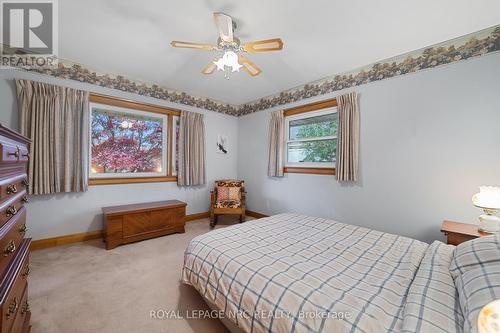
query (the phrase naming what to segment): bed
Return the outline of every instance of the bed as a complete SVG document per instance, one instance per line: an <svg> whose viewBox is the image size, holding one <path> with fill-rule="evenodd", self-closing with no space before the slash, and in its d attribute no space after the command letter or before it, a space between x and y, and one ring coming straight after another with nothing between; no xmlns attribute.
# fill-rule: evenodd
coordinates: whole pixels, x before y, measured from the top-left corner
<svg viewBox="0 0 500 333"><path fill-rule="evenodd" d="M293 214L281 214L218 230L193 238L185 252L182 281L192 286L217 310L219 315L243 332L464 332L477 329L475 323L481 304L493 297L500 298L500 280L485 278L486 272L467 277L478 282L477 290L494 290L484 297L467 297L463 295L470 287L470 280L460 282L478 261L476 252L485 253L487 265L481 262L477 266L499 269L500 237L487 237L478 241L472 250L465 246L460 257L454 246L436 242L428 244L413 239L315 217Z"/></svg>

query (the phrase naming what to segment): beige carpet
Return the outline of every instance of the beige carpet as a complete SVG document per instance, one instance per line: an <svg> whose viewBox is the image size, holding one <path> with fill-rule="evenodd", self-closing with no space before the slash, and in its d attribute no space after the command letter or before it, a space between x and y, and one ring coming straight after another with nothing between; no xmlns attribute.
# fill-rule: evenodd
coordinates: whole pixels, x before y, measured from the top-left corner
<svg viewBox="0 0 500 333"><path fill-rule="evenodd" d="M32 333L90 333L97 332L110 333L135 332L139 333L194 332L226 332L225 328L218 319L202 319L186 318L185 313L191 310L208 310L207 305L193 288L182 284L180 280L184 249L191 239L210 230L208 219L186 223L186 233L172 235L122 246L106 252L102 239L42 250L33 251L30 258L31 273L29 283L30 306L32 311ZM179 319L152 319L149 314L153 310L178 311ZM237 223L236 219L227 217L221 219L217 228Z"/></svg>

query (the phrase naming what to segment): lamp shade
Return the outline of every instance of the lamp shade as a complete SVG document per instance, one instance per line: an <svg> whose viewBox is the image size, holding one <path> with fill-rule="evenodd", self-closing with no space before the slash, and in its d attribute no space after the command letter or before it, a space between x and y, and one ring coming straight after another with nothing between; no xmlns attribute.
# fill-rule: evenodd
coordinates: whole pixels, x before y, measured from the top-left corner
<svg viewBox="0 0 500 333"><path fill-rule="evenodd" d="M500 300L497 300L490 303L483 307L479 314L478 319L478 333L498 333L500 326Z"/></svg>
<svg viewBox="0 0 500 333"><path fill-rule="evenodd" d="M500 187L486 186L480 186L480 192L476 194L472 197L472 201L475 206L480 208L500 210Z"/></svg>

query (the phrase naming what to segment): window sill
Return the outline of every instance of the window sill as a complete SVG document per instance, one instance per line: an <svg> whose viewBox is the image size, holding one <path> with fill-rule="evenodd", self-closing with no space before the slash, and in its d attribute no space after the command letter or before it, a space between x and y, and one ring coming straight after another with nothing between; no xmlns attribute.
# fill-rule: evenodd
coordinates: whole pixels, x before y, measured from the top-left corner
<svg viewBox="0 0 500 333"><path fill-rule="evenodd" d="M162 176L160 177L141 177L119 178L95 178L89 179L89 186L100 185L106 185L127 184L144 183L167 182L177 182L177 176Z"/></svg>
<svg viewBox="0 0 500 333"><path fill-rule="evenodd" d="M284 169L284 173L295 173L308 174L329 175L335 175L336 170L334 169L336 168L328 168L308 167L285 167Z"/></svg>

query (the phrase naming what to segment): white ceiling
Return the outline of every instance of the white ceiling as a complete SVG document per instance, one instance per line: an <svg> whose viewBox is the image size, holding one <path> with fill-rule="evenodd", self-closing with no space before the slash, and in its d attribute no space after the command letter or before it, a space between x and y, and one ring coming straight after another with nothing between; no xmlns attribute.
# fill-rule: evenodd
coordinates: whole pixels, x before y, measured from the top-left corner
<svg viewBox="0 0 500 333"><path fill-rule="evenodd" d="M424 0L408 2L403 0L271 0L234 1L226 0L85 0L59 0L59 56L105 73L121 74L128 78L141 80L168 88L235 104L241 104L316 80L483 29L500 23L500 0ZM170 40L216 43L217 34L212 17L213 11L223 11L237 20L238 28L235 34L243 42L281 36L284 42L284 51L248 55L264 71L259 77L251 78L245 72L237 73L226 81L220 72L205 76L199 72L216 56L212 52L170 48Z"/></svg>

